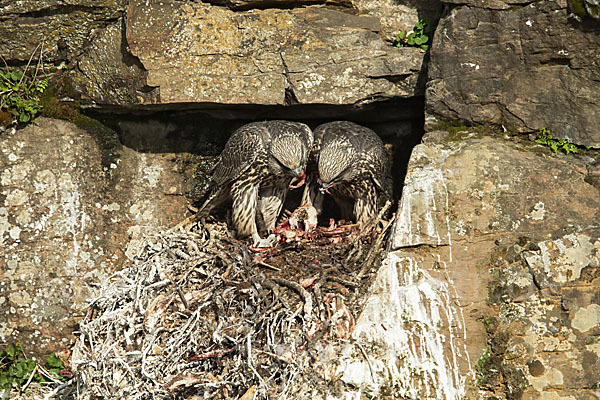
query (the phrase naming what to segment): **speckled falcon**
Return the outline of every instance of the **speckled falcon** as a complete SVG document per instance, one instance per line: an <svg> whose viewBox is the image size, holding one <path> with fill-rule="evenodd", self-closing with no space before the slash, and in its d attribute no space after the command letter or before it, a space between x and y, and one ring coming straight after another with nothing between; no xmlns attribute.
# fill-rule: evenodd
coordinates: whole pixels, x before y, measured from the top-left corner
<svg viewBox="0 0 600 400"><path fill-rule="evenodd" d="M320 214L322 210L323 193L327 193L333 198L340 209L343 218L353 219L361 226L365 226L376 216L380 200L388 196L389 192L387 185L389 173L389 162L383 143L377 134L370 129L348 121L336 121L323 124L317 127L314 132L315 139L309 162L309 174L308 183L303 195L303 204L313 205Z"/></svg>
<svg viewBox="0 0 600 400"><path fill-rule="evenodd" d="M275 242L275 236L271 235L265 239L260 238L257 227L257 218L262 218L269 233L274 229L288 190L301 186L304 182L306 165L313 140L313 134L310 128L302 123L279 120L247 123L235 131L228 140L212 171L212 180L209 194L197 214L201 216L208 214L212 209L228 200L232 199L232 222L238 237L252 236L255 247L269 247Z"/></svg>

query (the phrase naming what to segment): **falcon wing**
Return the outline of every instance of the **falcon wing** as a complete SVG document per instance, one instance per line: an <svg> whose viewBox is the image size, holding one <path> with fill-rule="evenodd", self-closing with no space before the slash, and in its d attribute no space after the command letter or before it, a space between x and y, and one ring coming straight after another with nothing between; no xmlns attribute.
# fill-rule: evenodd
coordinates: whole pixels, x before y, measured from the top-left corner
<svg viewBox="0 0 600 400"><path fill-rule="evenodd" d="M241 127L232 134L220 156L219 160L215 166L212 177L214 182L219 186L227 184L238 178L254 164L256 163L264 149L263 141L261 139L261 128L253 124L249 124Z"/></svg>

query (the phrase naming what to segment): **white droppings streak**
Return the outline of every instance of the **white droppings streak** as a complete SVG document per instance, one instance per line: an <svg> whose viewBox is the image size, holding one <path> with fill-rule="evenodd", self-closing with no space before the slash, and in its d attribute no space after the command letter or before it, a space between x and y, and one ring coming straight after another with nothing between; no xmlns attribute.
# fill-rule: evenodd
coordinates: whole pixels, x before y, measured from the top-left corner
<svg viewBox="0 0 600 400"><path fill-rule="evenodd" d="M389 253L382 265L352 336L355 341L373 350L368 352L368 361L361 362L359 357L351 358L352 350L348 350L337 371L342 374L342 381L357 387L362 391L377 395L382 387L392 388L395 397L418 399L436 399L457 400L465 397L467 379L475 376L466 347L467 339L465 318L459 303L459 295L448 271L448 266L441 256L442 251L452 264L452 245L450 228L448 188L442 172L433 162L410 169L406 179L396 227L394 248L410 247L422 244L448 245L438 249L434 261L443 274L434 276L427 270L433 270L434 265L420 265L416 259L401 251ZM417 145L413 159L426 159L427 155Z"/></svg>
<svg viewBox="0 0 600 400"><path fill-rule="evenodd" d="M466 337L464 319L452 302L449 284L433 277L428 272L421 269L415 260L409 257L400 257L392 252L384 262L372 291L379 294L369 298L353 332L353 340L376 350L368 353L369 361L363 362L350 358L342 362L337 372L342 374L343 381L375 394L384 386L393 387L394 395L415 399L460 399L464 397L467 377L461 375L458 360L468 357L465 344L460 342L460 337Z"/></svg>
<svg viewBox="0 0 600 400"><path fill-rule="evenodd" d="M449 225L448 202L448 191L442 171L434 165L428 164L421 167L411 169L405 179L398 218L396 224L393 245L394 249L425 244L437 245L450 244L450 230L442 237L435 226L444 221ZM421 147L417 146L413 151L412 159L428 158ZM438 210L436 198L444 200L445 210ZM447 157L451 152L444 152L443 158ZM440 219L441 213L446 214Z"/></svg>

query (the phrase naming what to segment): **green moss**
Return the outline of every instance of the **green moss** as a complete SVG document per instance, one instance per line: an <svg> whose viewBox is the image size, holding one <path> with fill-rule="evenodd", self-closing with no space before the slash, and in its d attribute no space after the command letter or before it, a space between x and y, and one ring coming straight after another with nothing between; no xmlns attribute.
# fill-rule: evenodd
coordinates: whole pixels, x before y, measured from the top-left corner
<svg viewBox="0 0 600 400"><path fill-rule="evenodd" d="M538 131L537 137L534 141L539 144L549 147L556 155L559 150L567 155L573 153L577 153L581 150L586 152L592 148L589 146L579 146L569 142L565 139L554 137L550 134L550 129L543 128Z"/></svg>
<svg viewBox="0 0 600 400"><path fill-rule="evenodd" d="M78 112L72 122L78 127L91 134L94 139L101 150L102 154L102 167L109 167L119 156L122 145L116 132L102 124L101 122L95 119Z"/></svg>
<svg viewBox="0 0 600 400"><path fill-rule="evenodd" d="M580 0L568 0L567 2L569 11L574 14L581 18L585 17L587 13L585 8L583 4Z"/></svg>
<svg viewBox="0 0 600 400"><path fill-rule="evenodd" d="M40 100L42 105L42 115L46 117L65 120L72 122L79 128L89 133L94 139L102 152L102 167L108 167L116 159L122 146L119 140L117 133L103 124L98 120L84 114L81 110L79 102L66 102L60 101L58 93L63 91L64 88L60 88L55 84L51 84L45 92Z"/></svg>
<svg viewBox="0 0 600 400"><path fill-rule="evenodd" d="M486 349L476 364L475 367L478 376L477 379L477 386L481 388L485 387L488 383L490 379L491 375L490 370L491 359L492 357L489 349Z"/></svg>
<svg viewBox="0 0 600 400"><path fill-rule="evenodd" d="M438 123L434 125L432 130L439 130L448 132L448 135L444 138L443 142L458 142L463 141L468 138L474 138L486 136L499 136L503 133L500 128L492 125L476 124L471 124L467 125L464 121L449 119L441 117L437 117Z"/></svg>
<svg viewBox="0 0 600 400"><path fill-rule="evenodd" d="M204 156L186 153L181 153L176 155L175 163L176 163L178 172L185 176L190 176L192 180L191 187L189 193L186 193L192 200L198 200L202 198L208 190L211 178L211 172L216 160L216 156Z"/></svg>
<svg viewBox="0 0 600 400"><path fill-rule="evenodd" d="M72 121L77 116L79 105L71 102L61 102L58 98L58 89L55 84L50 84L46 90L42 95L40 99L40 104L43 106L41 115L49 118L68 120Z"/></svg>

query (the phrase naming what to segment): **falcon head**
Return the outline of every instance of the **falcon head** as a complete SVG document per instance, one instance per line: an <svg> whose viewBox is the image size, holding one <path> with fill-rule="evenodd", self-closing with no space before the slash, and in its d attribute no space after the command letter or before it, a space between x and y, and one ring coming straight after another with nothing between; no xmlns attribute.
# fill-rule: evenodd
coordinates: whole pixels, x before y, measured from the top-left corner
<svg viewBox="0 0 600 400"><path fill-rule="evenodd" d="M359 174L359 161L356 156L356 151L350 146L342 142L335 145L328 146L323 148L319 156L318 165L319 177L318 182L321 186L321 191L326 191L333 186L342 182L350 182L356 179Z"/></svg>
<svg viewBox="0 0 600 400"><path fill-rule="evenodd" d="M308 157L309 148L309 144L301 138L295 135L282 135L273 139L269 154L269 168L274 175L281 176L288 176L293 178L289 188L296 188L304 185L306 161Z"/></svg>

